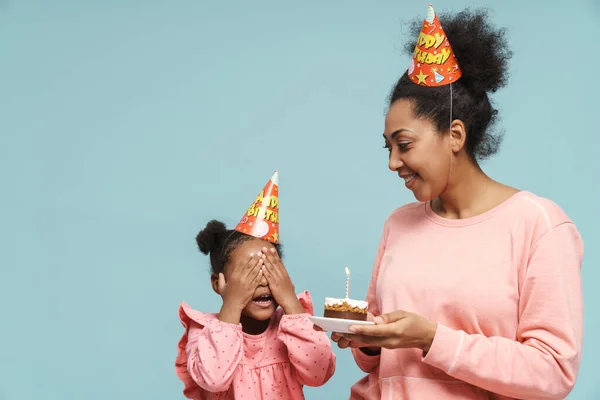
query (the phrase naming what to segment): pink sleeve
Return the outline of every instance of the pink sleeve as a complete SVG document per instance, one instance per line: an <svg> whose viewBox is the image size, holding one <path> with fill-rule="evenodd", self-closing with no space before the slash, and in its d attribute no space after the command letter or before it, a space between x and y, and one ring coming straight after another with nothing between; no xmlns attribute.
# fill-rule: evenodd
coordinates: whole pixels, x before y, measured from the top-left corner
<svg viewBox="0 0 600 400"><path fill-rule="evenodd" d="M561 224L547 232L534 244L527 268L520 287L519 324L516 334L516 341L501 337L487 337L453 330L439 323L430 352L422 360L456 378L495 393L513 398L563 399L569 394L575 383L579 368L582 345L583 327L583 304L580 271L583 254L583 242L574 225L570 222Z"/></svg>
<svg viewBox="0 0 600 400"><path fill-rule="evenodd" d="M188 372L196 384L206 390L213 393L226 391L231 384L235 370L242 359L243 351L243 339L241 325L235 325L223 322L214 318L203 327L194 322L189 330L186 348Z"/></svg>
<svg viewBox="0 0 600 400"><path fill-rule="evenodd" d="M278 330L278 337L286 346L290 361L296 372L300 384L315 387L324 385L335 372L336 358L329 340L325 332L314 330L314 323L307 317L314 314L311 296L307 291L298 296L306 314L282 315Z"/></svg>
<svg viewBox="0 0 600 400"><path fill-rule="evenodd" d="M386 236L385 232L386 228L384 228L384 233L382 236L376 256L366 296L366 300L368 303L368 310L372 315L377 316L381 314L378 306L376 292L377 281L379 273L380 265L385 250L386 240ZM368 355L366 354L358 348L352 348L351 350L358 367L364 372L369 373L379 365L380 361L380 355Z"/></svg>

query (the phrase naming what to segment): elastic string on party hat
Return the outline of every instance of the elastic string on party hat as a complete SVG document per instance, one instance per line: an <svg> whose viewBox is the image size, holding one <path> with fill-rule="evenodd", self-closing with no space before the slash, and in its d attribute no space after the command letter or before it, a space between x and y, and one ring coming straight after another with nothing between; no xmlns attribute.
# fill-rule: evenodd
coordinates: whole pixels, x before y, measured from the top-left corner
<svg viewBox="0 0 600 400"><path fill-rule="evenodd" d="M442 191L443 193L449 185L450 181L451 174L452 168L452 142L450 137L449 144L449 166L447 176L446 183ZM452 84L449 84L450 94L450 106L449 115L450 119L449 124L449 130L448 135L451 135L451 129L453 118L453 91ZM432 206L432 200L429 201L430 207Z"/></svg>
<svg viewBox="0 0 600 400"><path fill-rule="evenodd" d="M221 252L223 253L223 252L225 248L227 243L231 237L231 236L237 231L233 230L232 231L225 239L222 246Z"/></svg>
<svg viewBox="0 0 600 400"><path fill-rule="evenodd" d="M449 127L451 130L451 127L453 119L453 85L451 84L449 85L450 89L450 116Z"/></svg>
<svg viewBox="0 0 600 400"><path fill-rule="evenodd" d="M451 130L453 118L453 87L452 82L450 85L449 83L450 93L450 110L449 114L450 118L449 125L449 133L447 134L451 135ZM452 141L450 136L449 157L449 166L446 183L444 190L445 191L449 184L450 180L451 173L452 167Z"/></svg>

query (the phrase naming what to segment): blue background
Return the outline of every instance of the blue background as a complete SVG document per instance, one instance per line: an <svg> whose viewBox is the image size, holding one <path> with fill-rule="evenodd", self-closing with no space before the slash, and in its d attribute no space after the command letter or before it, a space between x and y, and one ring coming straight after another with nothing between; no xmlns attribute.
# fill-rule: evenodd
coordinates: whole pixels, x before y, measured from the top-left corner
<svg viewBox="0 0 600 400"><path fill-rule="evenodd" d="M195 248L194 236L211 217L235 224L276 168L280 171L281 235L286 248L287 266L299 290L310 289L318 309L325 295L343 295L345 264L352 270L351 296L363 298L383 223L393 209L414 199L396 175L387 171L387 152L381 148L386 96L397 78L408 66L408 57L401 52L407 19L426 16L427 1L234 2L170 1L30 1L0 0L0 400L182 399L182 386L173 372L176 344L183 330L177 318L178 303L183 300L200 309L217 311L221 300L210 289L207 259ZM587 245L583 271L585 295L585 345L580 375L571 399L592 399L600 396L596 359L600 358L599 257L598 205L600 201L598 138L598 48L600 5L596 0L548 2L438 0L434 5L439 12L475 5L493 6L495 23L508 27L513 50L511 85L494 96L507 135L500 154L483 166L495 179L555 200L575 221ZM337 373L325 387L306 390L308 398L346 399L350 385L362 376L347 352L338 350Z"/></svg>

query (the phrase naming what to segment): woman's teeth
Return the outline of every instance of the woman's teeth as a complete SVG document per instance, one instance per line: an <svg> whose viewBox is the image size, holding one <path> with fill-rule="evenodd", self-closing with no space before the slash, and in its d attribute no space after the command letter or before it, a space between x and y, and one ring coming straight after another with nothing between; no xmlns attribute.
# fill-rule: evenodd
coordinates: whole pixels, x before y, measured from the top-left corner
<svg viewBox="0 0 600 400"><path fill-rule="evenodd" d="M405 179L405 183L409 183L411 181L415 178L417 174L414 174L404 178Z"/></svg>

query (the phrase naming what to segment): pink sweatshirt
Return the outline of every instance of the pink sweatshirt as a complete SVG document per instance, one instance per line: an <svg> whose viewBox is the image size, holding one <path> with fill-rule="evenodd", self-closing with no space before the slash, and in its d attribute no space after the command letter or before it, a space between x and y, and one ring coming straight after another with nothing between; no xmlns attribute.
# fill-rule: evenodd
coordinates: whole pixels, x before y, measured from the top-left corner
<svg viewBox="0 0 600 400"><path fill-rule="evenodd" d="M336 358L328 337L324 332L315 331L308 316L313 314L313 305L309 292L304 292L297 297L307 313L294 315L284 315L281 309L276 310L266 331L259 335L249 335L242 332L241 326L223 322L218 319L216 314L209 314L194 310L183 302L179 309L179 316L185 331L178 345L178 354L176 360L176 374L184 384L184 395L193 400L234 399L248 400L269 399L303 399L303 385L312 386L320 386L326 383L334 373Z"/></svg>
<svg viewBox="0 0 600 400"><path fill-rule="evenodd" d="M376 315L399 309L417 313L438 323L432 347L425 357L418 349L381 350L381 356L369 356L354 348L353 354L359 367L369 374L351 388L351 400L366 399L422 400L433 399L564 399L574 386L579 369L583 331L583 305L580 271L583 254L583 242L574 224L556 204L527 192L520 192L499 206L479 216L457 220L445 219L434 213L428 203L413 203L397 209L386 222L367 295L370 311Z"/></svg>

